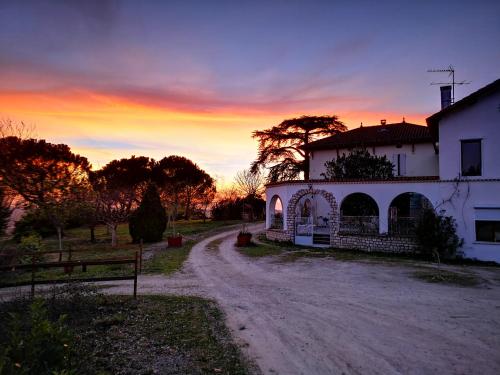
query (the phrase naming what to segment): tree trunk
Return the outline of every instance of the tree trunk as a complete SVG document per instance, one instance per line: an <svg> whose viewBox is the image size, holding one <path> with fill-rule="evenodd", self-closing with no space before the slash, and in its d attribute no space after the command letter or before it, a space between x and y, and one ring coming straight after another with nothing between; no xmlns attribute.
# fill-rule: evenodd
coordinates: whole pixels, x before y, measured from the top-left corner
<svg viewBox="0 0 500 375"><path fill-rule="evenodd" d="M117 224L112 224L108 226L111 233L111 245L112 247L116 247L117 245Z"/></svg>
<svg viewBox="0 0 500 375"><path fill-rule="evenodd" d="M191 194L189 193L187 193L186 198L186 204L185 211L185 215L184 215L186 220L190 220L190 216L191 212L190 213L191 199Z"/></svg>
<svg viewBox="0 0 500 375"><path fill-rule="evenodd" d="M96 242L95 233L95 226L91 226L89 227L90 231L90 239L91 243L95 243Z"/></svg>
<svg viewBox="0 0 500 375"><path fill-rule="evenodd" d="M310 168L309 153L309 152L306 148L304 151L305 156L304 157L304 179L305 181L309 181ZM306 131L304 142L304 146L307 146L309 142L309 133L310 132Z"/></svg>
<svg viewBox="0 0 500 375"><path fill-rule="evenodd" d="M58 226L57 228L57 232L59 245L59 251L62 251L62 228Z"/></svg>

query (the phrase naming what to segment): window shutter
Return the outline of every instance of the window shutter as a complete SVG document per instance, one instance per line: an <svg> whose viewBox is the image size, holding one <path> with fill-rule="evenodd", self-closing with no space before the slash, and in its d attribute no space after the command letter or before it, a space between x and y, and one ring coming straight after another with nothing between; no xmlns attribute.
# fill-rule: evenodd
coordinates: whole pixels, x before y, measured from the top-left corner
<svg viewBox="0 0 500 375"><path fill-rule="evenodd" d="M402 176L406 176L406 154L400 154L400 175Z"/></svg>

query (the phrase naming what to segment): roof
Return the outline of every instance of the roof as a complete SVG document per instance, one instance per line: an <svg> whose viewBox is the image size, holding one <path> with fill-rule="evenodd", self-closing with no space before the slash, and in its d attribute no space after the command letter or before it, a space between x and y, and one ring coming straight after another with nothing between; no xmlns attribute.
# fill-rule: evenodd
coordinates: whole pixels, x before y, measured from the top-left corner
<svg viewBox="0 0 500 375"><path fill-rule="evenodd" d="M497 80L478 90L458 101L452 105L447 107L427 118L426 122L430 129L432 134L436 137L438 132L437 129L439 122L442 118L452 113L454 113L474 104L481 98L489 95L499 90L500 88L500 79Z"/></svg>
<svg viewBox="0 0 500 375"><path fill-rule="evenodd" d="M337 149L345 148L378 146L400 144L411 144L433 142L431 135L427 126L403 122L381 125L360 127L312 142L308 146L304 147L310 150Z"/></svg>

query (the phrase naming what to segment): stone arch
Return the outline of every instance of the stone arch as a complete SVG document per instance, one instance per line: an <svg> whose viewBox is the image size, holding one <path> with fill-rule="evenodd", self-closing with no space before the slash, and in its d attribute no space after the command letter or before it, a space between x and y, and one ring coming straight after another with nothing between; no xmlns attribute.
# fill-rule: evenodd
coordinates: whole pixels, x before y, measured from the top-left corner
<svg viewBox="0 0 500 375"><path fill-rule="evenodd" d="M389 222L388 225L390 234L395 235L414 235L416 226L424 210L434 208L430 200L423 194L415 192L404 192L393 198L389 206L388 217Z"/></svg>
<svg viewBox="0 0 500 375"><path fill-rule="evenodd" d="M339 226L339 232L345 234L378 234L379 230L379 208L377 203L373 197L368 194L359 192L355 192L347 195L342 201L340 205Z"/></svg>
<svg viewBox="0 0 500 375"><path fill-rule="evenodd" d="M327 191L318 189L309 188L307 189L302 189L296 192L291 198L288 203L287 210L287 232L291 239L293 240L295 236L295 229L296 213L297 205L300 199L306 195L310 194L315 195L321 195L328 203L330 207L329 217L330 229L330 237L332 242L333 237L337 230L338 224L338 208L337 203L333 195Z"/></svg>

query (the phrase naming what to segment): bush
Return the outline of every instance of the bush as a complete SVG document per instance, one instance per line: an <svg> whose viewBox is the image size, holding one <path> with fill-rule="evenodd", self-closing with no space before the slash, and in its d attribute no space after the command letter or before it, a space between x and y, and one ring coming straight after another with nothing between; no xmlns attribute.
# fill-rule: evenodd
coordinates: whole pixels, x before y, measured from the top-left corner
<svg viewBox="0 0 500 375"><path fill-rule="evenodd" d="M437 214L432 208L424 211L421 219L417 226L416 231L417 240L422 254L430 258L434 257L439 263L441 258L451 258L455 256L457 251L463 244L463 240L458 237L456 233L456 223L453 217L444 215L444 210Z"/></svg>
<svg viewBox="0 0 500 375"><path fill-rule="evenodd" d="M38 234L44 238L57 235L56 229L46 214L42 211L36 208L28 211L20 220L16 222L13 235L14 238L18 243L22 237L28 236L34 233ZM73 209L75 210L70 210L65 227L67 229L80 227L86 224L85 217L81 214L82 210Z"/></svg>
<svg viewBox="0 0 500 375"><path fill-rule="evenodd" d="M371 155L367 149L356 149L347 155L343 154L337 158L325 163L326 173L321 174L325 179L346 178L375 179L388 179L393 177L393 164L389 161L385 155L381 156Z"/></svg>
<svg viewBox="0 0 500 375"><path fill-rule="evenodd" d="M129 231L134 243L138 243L141 239L145 242L154 242L161 241L167 224L167 218L164 206L163 206L157 189L154 184L149 184L144 194L139 208L131 215L129 222Z"/></svg>
<svg viewBox="0 0 500 375"><path fill-rule="evenodd" d="M265 202L262 198L251 195L244 198L228 199L217 202L212 208L212 220L240 220L243 218L250 221L263 219L265 215ZM243 214L247 217L242 217Z"/></svg>
<svg viewBox="0 0 500 375"><path fill-rule="evenodd" d="M28 319L24 320L17 314L11 314L10 323L6 331L7 340L0 351L0 374L29 374L38 375L58 373L72 374L77 373L71 370L70 361L72 337L70 332L64 323L65 316L60 316L56 322L51 322L48 318L48 313L42 300L36 300L31 304Z"/></svg>
<svg viewBox="0 0 500 375"><path fill-rule="evenodd" d="M44 250L44 245L41 237L38 233L34 233L27 236L21 237L20 244L18 248L20 251L18 254L18 262L22 264L28 264L32 263L33 259L32 254L34 254ZM39 255L36 257L37 261L43 261L44 257Z"/></svg>
<svg viewBox="0 0 500 375"><path fill-rule="evenodd" d="M37 209L33 209L28 211L20 220L16 222L14 232L14 239L18 242L20 242L21 238L28 236L34 233L38 234L44 238L49 236L56 235L56 230L50 220Z"/></svg>

